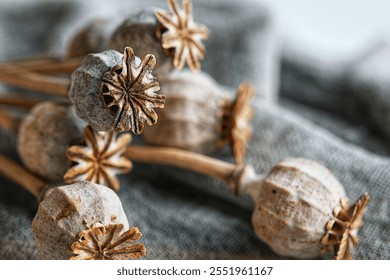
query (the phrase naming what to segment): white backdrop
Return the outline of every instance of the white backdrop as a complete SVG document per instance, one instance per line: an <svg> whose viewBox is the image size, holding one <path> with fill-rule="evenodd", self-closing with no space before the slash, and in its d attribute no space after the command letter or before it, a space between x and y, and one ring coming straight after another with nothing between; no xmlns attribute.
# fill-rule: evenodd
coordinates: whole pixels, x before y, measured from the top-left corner
<svg viewBox="0 0 390 280"><path fill-rule="evenodd" d="M313 55L320 54L327 59L347 60L358 55L374 45L385 40L390 41L390 0L264 0L271 8L275 16L276 21L285 43L287 45L298 51L303 51Z"/></svg>

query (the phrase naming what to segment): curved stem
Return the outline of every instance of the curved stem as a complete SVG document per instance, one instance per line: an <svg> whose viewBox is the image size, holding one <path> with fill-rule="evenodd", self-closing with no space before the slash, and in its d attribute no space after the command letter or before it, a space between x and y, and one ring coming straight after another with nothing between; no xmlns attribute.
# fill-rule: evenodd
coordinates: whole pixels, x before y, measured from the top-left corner
<svg viewBox="0 0 390 280"><path fill-rule="evenodd" d="M25 108L29 109L36 105L37 104L43 101L45 101L45 99L28 98L28 97L17 94L8 93L6 94L1 94L0 97L0 104L2 105L6 105L15 106L21 108Z"/></svg>
<svg viewBox="0 0 390 280"><path fill-rule="evenodd" d="M261 181L261 176L258 176L251 165L237 165L203 155L175 148L162 147L140 146L130 145L123 154L131 160L148 163L152 163L172 166L193 171L216 178L223 181L228 185L229 189L237 195L244 193L249 193L252 197L256 196L252 194L257 193L259 184Z"/></svg>
<svg viewBox="0 0 390 280"><path fill-rule="evenodd" d="M0 71L7 71L10 73L19 73L31 71L42 74L61 74L59 73L69 74L73 72L77 68L82 64L83 57L75 57L63 59L54 57L46 57L48 58L32 59L21 60L19 61L7 62L0 64Z"/></svg>
<svg viewBox="0 0 390 280"><path fill-rule="evenodd" d="M258 176L251 165L237 165L203 155L175 148L162 147L140 146L130 145L123 154L131 160L148 163L152 163L172 166L193 171L216 178L223 181L228 185L229 189L237 195L244 193L249 193L252 197L257 196L252 194L257 194L259 182L261 182L261 176ZM0 127L1 125L1 117L0 119Z"/></svg>
<svg viewBox="0 0 390 280"><path fill-rule="evenodd" d="M57 60L61 59L60 58L60 56L57 56L53 54L43 53L39 53L41 54L35 54L23 57L24 58L17 58L13 60L9 61L2 61L1 64L5 64L24 65L28 65L32 64L34 65L37 63L42 63L42 61Z"/></svg>
<svg viewBox="0 0 390 280"><path fill-rule="evenodd" d="M45 185L45 181L30 172L12 160L0 154L0 173L11 180L17 183L33 194L35 197L39 198L43 189Z"/></svg>
<svg viewBox="0 0 390 280"><path fill-rule="evenodd" d="M138 146L130 145L124 154L131 160L142 162L168 165L184 169L190 170L216 178L225 182L233 192L238 195L242 193L249 183L258 178L251 165L236 165L229 163L203 155L179 149L162 147Z"/></svg>
<svg viewBox="0 0 390 280"><path fill-rule="evenodd" d="M42 75L26 69L21 67L13 66L8 65L6 69L0 69L0 81L10 85L16 86L25 89L44 93L57 96L67 96L68 88L70 83L69 79L63 78L52 77L47 75Z"/></svg>
<svg viewBox="0 0 390 280"><path fill-rule="evenodd" d="M23 118L10 113L5 111L1 111L0 109L0 128L2 128L13 131L17 132L20 124Z"/></svg>

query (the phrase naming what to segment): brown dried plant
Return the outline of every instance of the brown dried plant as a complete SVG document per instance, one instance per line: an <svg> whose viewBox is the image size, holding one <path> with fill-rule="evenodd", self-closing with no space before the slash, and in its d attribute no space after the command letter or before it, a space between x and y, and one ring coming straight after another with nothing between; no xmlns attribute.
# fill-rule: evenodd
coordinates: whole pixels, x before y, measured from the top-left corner
<svg viewBox="0 0 390 280"><path fill-rule="evenodd" d="M200 71L201 66L199 60L203 60L205 55L205 48L202 41L208 39L208 30L206 26L194 22L192 14L192 2L189 0L183 0L182 4L183 9L179 8L176 0L168 0L169 12L162 10L155 11L155 15L158 20L167 30L163 31L161 35L162 46L165 49L174 51L174 58L173 62L175 67L180 70L183 68L186 62L192 71Z"/></svg>
<svg viewBox="0 0 390 280"><path fill-rule="evenodd" d="M236 98L231 102L227 102L223 111L223 116L222 127L216 127L217 131L220 135L220 139L217 144L220 149L227 144L231 145L236 163L241 165L244 161L245 152L252 135L252 126L251 122L253 117L253 108L250 102L256 89L247 82L243 82L238 88L236 94Z"/></svg>
<svg viewBox="0 0 390 280"><path fill-rule="evenodd" d="M252 126L251 121L253 117L253 108L250 103L250 101L254 94L254 88L247 81L239 86L236 99L233 104L232 113L232 120L231 137L233 153L237 164L241 164L243 163L246 150L249 141L250 141L252 134Z"/></svg>
<svg viewBox="0 0 390 280"><path fill-rule="evenodd" d="M322 239L321 242L323 246L323 252L334 252L336 260L351 260L353 256L353 252L359 242L357 234L359 229L363 226L363 217L369 198L368 193L364 193L351 207L347 198L341 200L340 205L334 209L333 214L334 217L326 224L326 233Z"/></svg>
<svg viewBox="0 0 390 280"><path fill-rule="evenodd" d="M107 107L114 116L113 127L115 131L127 131L131 130L136 134L141 134L144 128L145 122L151 125L157 123L158 116L153 108L164 108L165 100L165 96L157 93L161 89L157 80L151 73L156 64L156 60L154 56L150 54L146 55L141 64L136 57L132 48L126 47L124 51L122 65L117 65L110 71L105 73L102 78L101 91L102 98Z"/></svg>
<svg viewBox="0 0 390 280"><path fill-rule="evenodd" d="M134 244L142 235L138 228L134 227L131 228L127 231L121 234L123 228L123 224L112 224L105 226L100 223L95 223L90 229L81 231L78 236L78 240L74 242L71 246L74 255L71 258L71 260L123 260L140 258L146 255L146 250L144 245L138 243Z"/></svg>
<svg viewBox="0 0 390 280"><path fill-rule="evenodd" d="M88 181L105 185L118 192L120 183L116 175L126 173L130 171L132 167L132 163L125 157L121 155L125 151L131 140L131 135L128 133L124 134L117 138L115 131L101 132L94 131L90 126L86 126L84 133L84 138L85 144L72 146L68 148L67 153L68 160L74 165L64 174L64 181L68 183L72 183L80 181Z"/></svg>

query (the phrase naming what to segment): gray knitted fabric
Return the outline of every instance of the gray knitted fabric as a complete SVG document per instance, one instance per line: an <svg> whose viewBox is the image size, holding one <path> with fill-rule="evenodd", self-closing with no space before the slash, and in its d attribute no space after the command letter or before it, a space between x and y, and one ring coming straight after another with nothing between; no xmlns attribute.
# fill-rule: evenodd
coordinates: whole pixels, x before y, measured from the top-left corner
<svg viewBox="0 0 390 280"><path fill-rule="evenodd" d="M355 259L390 259L390 166L388 136L388 119L390 115L390 99L388 89L389 79L384 74L380 80L373 71L382 72L389 64L383 59L374 59L377 49L373 50L372 56L366 56L355 63L327 67L302 55L286 52L282 59L278 55L277 36L273 29L272 18L258 1L206 1L194 1L195 19L208 25L212 32L207 47L208 54L202 67L221 83L231 88L237 86L242 80L249 80L256 85L260 97L254 100L255 113L254 132L246 157L246 162L253 165L258 174L267 173L272 166L286 157L306 157L319 161L330 169L344 186L351 202L367 191L372 195L364 220L365 224L359 234L360 244L355 254ZM170 167L135 163L135 167L130 174L121 177L121 188L118 194L131 225L137 226L143 233L142 241L148 249L147 259L282 259L256 237L252 229L251 220L253 204L249 197L236 197L228 191L223 183L199 174ZM108 4L98 1L83 1L79 4L69 1L46 2L35 0L26 6L14 1L2 1L0 12L0 59L4 60L32 54L53 51L64 53L67 38L80 23L104 11L107 15L118 14L118 19L125 16L124 7L138 7L139 1L119 1L111 10L101 8ZM30 224L38 207L34 197L20 187L0 176L0 259L36 259L37 255ZM17 159L15 148L15 133L0 131L0 151ZM227 149L215 156L231 162L234 160ZM276 100L280 65L282 65L280 82L281 94L277 103L268 102ZM143 1L143 6L157 3L161 8L163 1ZM30 15L25 19L29 30L23 29L24 12ZM364 98L367 87L370 95Z"/></svg>

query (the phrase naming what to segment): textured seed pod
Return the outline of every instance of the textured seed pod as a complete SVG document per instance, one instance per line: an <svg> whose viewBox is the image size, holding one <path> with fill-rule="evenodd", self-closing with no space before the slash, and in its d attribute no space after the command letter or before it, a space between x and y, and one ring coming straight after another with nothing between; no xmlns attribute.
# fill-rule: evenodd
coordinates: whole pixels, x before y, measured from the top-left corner
<svg viewBox="0 0 390 280"><path fill-rule="evenodd" d="M107 49L107 39L110 27L109 21L106 19L99 19L90 22L85 26L73 35L69 43L67 51L67 57L84 56L91 53L95 53L103 51Z"/></svg>
<svg viewBox="0 0 390 280"><path fill-rule="evenodd" d="M153 108L164 108L165 100L165 96L157 93L160 89L159 83L152 73L157 61L154 56L150 54L146 55L141 61L135 54L131 47L126 47L122 55L113 50L108 51L101 53L88 55L78 69L73 72L70 85L69 96L72 101L75 105L78 116L85 120L97 131L106 131L113 130L121 132L133 131L135 134L139 134L143 131L145 124L152 125L156 123L159 118Z"/></svg>
<svg viewBox="0 0 390 280"><path fill-rule="evenodd" d="M18 152L21 159L25 166L50 182L57 182L61 181L68 167L66 156L66 151L69 145L80 143L82 138L83 132L84 122L78 118L74 112L73 107L67 104L61 104L50 102L42 102L35 106L23 121L19 129L18 138Z"/></svg>
<svg viewBox="0 0 390 280"><path fill-rule="evenodd" d="M156 76L160 79L172 72L174 68L172 63L172 59L162 47L160 39L157 38L156 33L159 25L154 15L155 9L149 8L137 12L130 16L115 30L113 32L108 42L108 46L110 49L114 49L121 52L126 46L132 47L139 57L144 57L148 54L153 54L156 58L157 62L157 66L155 69Z"/></svg>
<svg viewBox="0 0 390 280"><path fill-rule="evenodd" d="M331 172L319 163L308 159L296 158L289 158L276 165L263 180L255 201L255 209L252 218L252 222L257 236L271 247L273 251L280 255L302 259L321 257L321 240L326 231L325 227L328 222L333 219L333 210L340 205L340 200L346 196L343 187Z"/></svg>
<svg viewBox="0 0 390 280"><path fill-rule="evenodd" d="M81 66L73 72L69 92L69 97L75 105L76 112L78 116L90 124L95 130L102 131L106 131L111 129L114 117L107 108L101 97L100 90L103 75L117 65L122 64L123 54L113 50L109 50L104 52L95 54L89 54L84 60Z"/></svg>
<svg viewBox="0 0 390 280"><path fill-rule="evenodd" d="M166 102L165 109L159 112L159 121L155 126L145 128L143 135L145 142L149 144L175 147L202 153L209 153L215 151L218 147L221 136L221 131L223 124L223 116L226 104L230 101L229 94L225 91L208 75L204 73L194 73L184 70L185 71L172 73L163 83L160 92L167 97Z"/></svg>
<svg viewBox="0 0 390 280"><path fill-rule="evenodd" d="M115 224L124 224L123 230L126 231L129 227L127 219L118 196L110 189L104 186L88 182L81 182L70 185L64 186L54 188L44 201L40 203L37 213L32 222L32 229L37 245L39 256L43 259L50 259L55 260L68 259L72 257L73 253L71 249L72 244L76 241L80 232L88 229L98 222L105 225L116 223Z"/></svg>

